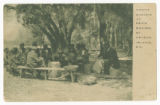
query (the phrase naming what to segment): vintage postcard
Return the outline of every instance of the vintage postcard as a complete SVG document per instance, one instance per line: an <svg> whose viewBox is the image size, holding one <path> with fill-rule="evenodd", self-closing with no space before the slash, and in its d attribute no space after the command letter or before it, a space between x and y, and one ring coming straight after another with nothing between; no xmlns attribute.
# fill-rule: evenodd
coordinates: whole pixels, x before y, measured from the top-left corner
<svg viewBox="0 0 160 105"><path fill-rule="evenodd" d="M155 100L157 92L156 91L156 5L152 3L124 3L118 4L106 3L102 4L94 3L89 4L8 4L4 5L4 56L3 54L4 62L4 100L11 102L23 102L56 101L121 101L144 100Z"/></svg>

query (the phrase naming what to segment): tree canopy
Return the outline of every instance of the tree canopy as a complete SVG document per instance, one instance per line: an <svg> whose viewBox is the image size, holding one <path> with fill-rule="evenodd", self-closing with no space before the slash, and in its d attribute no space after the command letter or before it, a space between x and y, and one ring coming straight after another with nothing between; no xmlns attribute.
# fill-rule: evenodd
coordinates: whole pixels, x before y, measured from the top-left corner
<svg viewBox="0 0 160 105"><path fill-rule="evenodd" d="M56 50L56 49L60 47L63 48L68 46L72 43L71 39L73 34L79 35L79 37L75 37L77 41L81 38L87 41L86 42L92 37L102 37L114 44L112 45L117 47L116 44L118 41L121 43L125 40L129 39L132 40L132 36L131 38L129 34L126 33L129 33L129 26L132 30L132 10L132 4L20 4L16 5L5 5L5 6L8 10L12 9L16 11L17 19L17 21L27 28L33 33L34 37L41 37L46 36L49 41L52 48ZM82 33L84 32L89 32L86 34Z"/></svg>

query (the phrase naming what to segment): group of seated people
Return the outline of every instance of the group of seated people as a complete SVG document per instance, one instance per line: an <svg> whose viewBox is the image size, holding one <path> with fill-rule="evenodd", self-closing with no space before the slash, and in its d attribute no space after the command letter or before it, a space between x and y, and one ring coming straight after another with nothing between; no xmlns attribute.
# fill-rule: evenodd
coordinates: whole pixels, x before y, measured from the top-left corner
<svg viewBox="0 0 160 105"><path fill-rule="evenodd" d="M80 71L83 70L83 64L88 62L89 56L88 52L84 45L77 45L75 49L74 45L69 45L69 47L68 48L60 49L56 49L58 50L54 53L53 54L50 47L49 49L47 44L45 44L44 43L43 48L38 48L37 43L33 42L35 43L32 43L32 47L26 48L24 44L25 43L21 43L19 47L20 48L14 48L10 50L7 48L4 49L4 65L7 70L8 71L14 75L18 75L17 66L26 66L31 68L42 67L48 67L49 62L52 61L56 61L60 62L62 68L63 67L67 65L78 65L80 69Z"/></svg>
<svg viewBox="0 0 160 105"><path fill-rule="evenodd" d="M51 51L51 48L48 48L48 45L44 44L43 47L44 48L38 48L37 43L33 42L35 43L32 43L32 47L26 48L24 45L24 43L20 44L19 48L14 48L10 50L7 48L4 49L4 65L7 70L8 71L13 74L16 75L18 74L17 70L17 66L21 65L22 66L26 66L31 68L44 67L48 67L49 62L60 62L62 68L63 67L69 65L78 65L78 71L84 73L84 65L89 63L89 54L84 44L77 44L76 47L73 45L69 45L69 46L64 48L58 49L55 51ZM116 50L111 47L110 46L108 42L104 41L102 41L102 47L98 58L102 59L104 62L104 64L102 64L104 69L103 73L109 75L110 73L109 68L110 70L110 67L116 68L116 69L120 67L120 65L117 54Z"/></svg>

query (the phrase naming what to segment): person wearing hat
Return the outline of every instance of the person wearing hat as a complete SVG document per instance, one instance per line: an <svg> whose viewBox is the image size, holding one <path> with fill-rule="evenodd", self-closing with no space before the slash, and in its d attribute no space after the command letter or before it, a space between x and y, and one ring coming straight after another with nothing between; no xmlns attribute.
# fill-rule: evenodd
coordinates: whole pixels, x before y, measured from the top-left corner
<svg viewBox="0 0 160 105"><path fill-rule="evenodd" d="M24 47L24 43L21 43L19 47L19 52L18 50L19 56L19 64L24 66L26 63L26 58L27 60L26 56L27 58L26 49Z"/></svg>
<svg viewBox="0 0 160 105"><path fill-rule="evenodd" d="M44 44L43 47L42 52L42 56L44 60L45 66L48 66L48 63L51 59L51 55L52 57L51 53L50 49L49 49L47 44Z"/></svg>
<svg viewBox="0 0 160 105"><path fill-rule="evenodd" d="M30 68L40 67L38 66L43 66L43 62L42 64L43 60L41 57L38 57L37 50L37 44L35 43L33 43L31 49L31 50L32 51L28 52L27 59L27 66L32 67Z"/></svg>
<svg viewBox="0 0 160 105"><path fill-rule="evenodd" d="M27 60L27 66L31 68L34 68L44 66L43 59L44 58L38 57L37 48L37 44L36 43L32 43L31 51L29 53L28 51ZM34 75L34 78L36 75L36 77L40 75L40 73L37 74L36 72Z"/></svg>

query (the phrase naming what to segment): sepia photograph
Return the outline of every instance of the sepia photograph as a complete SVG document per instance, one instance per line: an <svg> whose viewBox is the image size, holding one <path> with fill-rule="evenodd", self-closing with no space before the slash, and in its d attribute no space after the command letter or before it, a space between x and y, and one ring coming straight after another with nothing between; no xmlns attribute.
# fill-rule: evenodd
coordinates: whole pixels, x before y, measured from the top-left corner
<svg viewBox="0 0 160 105"><path fill-rule="evenodd" d="M8 102L28 102L51 101L126 101L133 100L132 94L133 60L133 4L125 3L127 4L104 4L93 3L89 4L7 4L3 7L4 45L4 71L4 91L4 100Z"/></svg>

